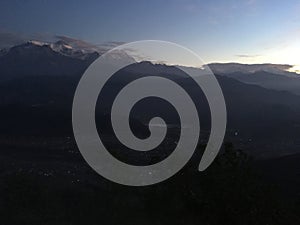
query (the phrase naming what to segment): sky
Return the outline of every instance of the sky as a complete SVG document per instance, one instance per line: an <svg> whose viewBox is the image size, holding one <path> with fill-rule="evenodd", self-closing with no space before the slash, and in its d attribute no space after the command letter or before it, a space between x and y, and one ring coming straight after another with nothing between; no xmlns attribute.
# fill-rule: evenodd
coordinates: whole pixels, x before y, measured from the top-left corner
<svg viewBox="0 0 300 225"><path fill-rule="evenodd" d="M300 0L290 0L286 1L274 0L181 0L138 0L118 1L114 0L104 1L100 0L90 1L22 0L0 0L0 42L16 41L20 38L29 37L33 39L48 39L56 35L62 35L83 40L97 45L106 42L128 42L142 40L161 40L174 42L195 51L206 63L215 62L266 63L275 63L295 65L294 70L300 70Z"/></svg>

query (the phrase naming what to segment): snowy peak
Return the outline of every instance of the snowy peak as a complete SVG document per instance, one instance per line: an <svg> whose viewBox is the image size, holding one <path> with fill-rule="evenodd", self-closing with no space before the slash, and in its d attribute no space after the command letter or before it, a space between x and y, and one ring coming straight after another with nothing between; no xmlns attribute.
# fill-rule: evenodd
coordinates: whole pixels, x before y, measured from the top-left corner
<svg viewBox="0 0 300 225"><path fill-rule="evenodd" d="M48 44L45 42L38 41L34 40L30 40L26 43L38 46L43 46Z"/></svg>
<svg viewBox="0 0 300 225"><path fill-rule="evenodd" d="M69 57L76 58L84 60L92 53L95 53L95 51L89 50L91 51L81 50L83 49L74 48L73 46L66 42L62 40L60 40L58 41L50 44L50 46L52 50L61 54Z"/></svg>
<svg viewBox="0 0 300 225"><path fill-rule="evenodd" d="M54 43L51 43L50 45L52 49L59 52L60 51L71 50L73 49L72 46L69 45L65 42L61 40Z"/></svg>
<svg viewBox="0 0 300 225"><path fill-rule="evenodd" d="M43 42L34 40L30 40L23 44L15 46L9 49L2 49L0 52L0 56L3 56L11 51L15 52L19 52L19 54L26 53L24 52L29 53L29 52L33 54L35 53L37 54L42 51L44 52L48 51L49 54L52 51L61 55L77 59L85 60L90 58L91 56L96 57L94 56L98 56L98 52L93 49L81 49L73 46L65 41L61 40L59 40L53 43L47 42Z"/></svg>

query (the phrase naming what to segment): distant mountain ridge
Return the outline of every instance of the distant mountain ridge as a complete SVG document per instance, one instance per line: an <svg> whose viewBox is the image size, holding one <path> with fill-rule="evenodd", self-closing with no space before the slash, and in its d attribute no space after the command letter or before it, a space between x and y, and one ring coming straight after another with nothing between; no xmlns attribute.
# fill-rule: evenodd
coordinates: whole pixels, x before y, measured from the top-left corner
<svg viewBox="0 0 300 225"><path fill-rule="evenodd" d="M225 74L239 73L243 73L247 74L251 73L253 74L259 72L264 72L291 77L300 77L297 73L288 71L290 69L294 66L286 64L272 64L268 63L262 64L250 64L230 63L210 63L212 64L208 64L208 65L214 73L216 73L220 75Z"/></svg>
<svg viewBox="0 0 300 225"><path fill-rule="evenodd" d="M258 85L265 88L274 90L283 91L287 91L295 94L300 95L300 75L296 73L287 71L287 69L291 68L291 65L271 64L253 64L253 65L233 63L224 63L226 64L218 63L208 64L210 68L215 74L232 78L240 81L247 84L251 84Z"/></svg>

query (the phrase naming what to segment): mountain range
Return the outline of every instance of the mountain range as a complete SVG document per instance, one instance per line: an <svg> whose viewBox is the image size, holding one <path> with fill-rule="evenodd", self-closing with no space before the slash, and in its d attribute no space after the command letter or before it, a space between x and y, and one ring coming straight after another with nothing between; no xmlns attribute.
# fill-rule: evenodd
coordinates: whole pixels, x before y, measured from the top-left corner
<svg viewBox="0 0 300 225"><path fill-rule="evenodd" d="M64 40L51 43L32 41L0 51L0 118L1 122L0 135L5 136L72 136L71 111L74 92L81 76L89 65L103 53L93 48L81 48ZM262 64L258 65L231 64L208 64L217 77L225 97L228 113L228 120L226 140L233 142L239 147L244 148L257 157L272 157L299 152L300 140L297 136L300 130L300 81L299 75L287 71L290 67L285 65ZM180 77L184 73L174 66L152 64L148 62L140 62L132 65L118 72L121 78L108 86L106 96L108 100L117 91L128 77L134 78L139 71L152 75L168 74L172 79L172 74L184 85L189 89L194 99L197 99L197 106L204 122L202 128L209 133L209 109L203 94L197 92L193 86ZM107 110L98 105L98 125L104 124L109 119ZM169 107L165 110L154 102L142 105L143 110L150 111L155 108L164 114L168 113ZM147 122L147 118L140 118L142 110L140 106L133 116L143 124ZM139 124L137 130L148 129Z"/></svg>

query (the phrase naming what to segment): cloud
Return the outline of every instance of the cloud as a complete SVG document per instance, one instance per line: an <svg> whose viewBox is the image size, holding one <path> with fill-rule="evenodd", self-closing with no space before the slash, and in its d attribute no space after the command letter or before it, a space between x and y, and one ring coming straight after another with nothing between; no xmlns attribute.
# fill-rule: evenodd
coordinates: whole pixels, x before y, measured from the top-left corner
<svg viewBox="0 0 300 225"><path fill-rule="evenodd" d="M97 46L101 48L101 49L105 48L103 49L111 49L118 46L125 44L127 42L115 41L109 41L111 42L107 42L96 45Z"/></svg>
<svg viewBox="0 0 300 225"><path fill-rule="evenodd" d="M77 39L70 37L62 35L55 35L55 37L58 41L59 40L66 42L66 43L81 49L95 49L96 51L97 47L97 46L93 44L87 42L79 39Z"/></svg>
<svg viewBox="0 0 300 225"><path fill-rule="evenodd" d="M256 58L261 56L262 55L257 55L243 54L239 54L235 56L238 56L236 57L243 58Z"/></svg>
<svg viewBox="0 0 300 225"><path fill-rule="evenodd" d="M124 44L126 42L119 42L115 41L102 43L100 44L94 44L87 42L83 40L77 39L70 37L62 35L57 35L54 37L58 40L61 40L73 46L75 46L80 49L85 49L89 51L91 50L99 52L101 54L117 46Z"/></svg>
<svg viewBox="0 0 300 225"><path fill-rule="evenodd" d="M252 5L256 4L256 0L247 0L246 3L248 5Z"/></svg>
<svg viewBox="0 0 300 225"><path fill-rule="evenodd" d="M15 45L20 44L26 41L26 38L22 35L10 32L0 32L0 48L7 48Z"/></svg>

